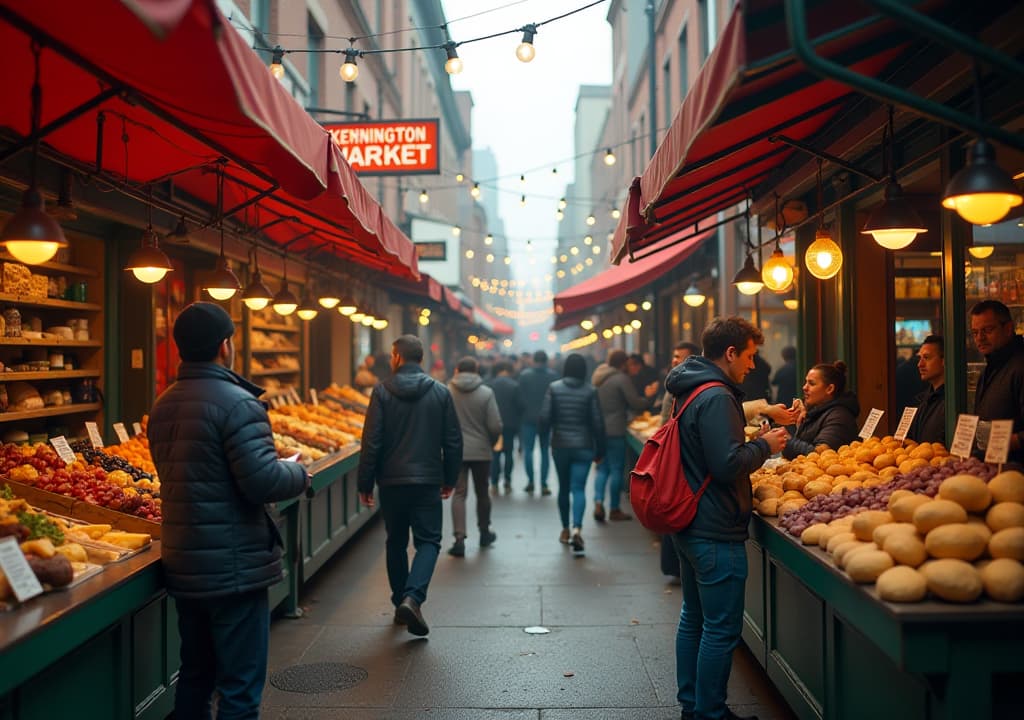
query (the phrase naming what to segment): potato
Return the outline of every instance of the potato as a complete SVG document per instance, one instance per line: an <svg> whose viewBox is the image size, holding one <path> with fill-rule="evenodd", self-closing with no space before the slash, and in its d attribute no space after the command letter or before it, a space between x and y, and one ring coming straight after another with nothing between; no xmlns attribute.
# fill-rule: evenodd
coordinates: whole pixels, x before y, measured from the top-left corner
<svg viewBox="0 0 1024 720"><path fill-rule="evenodd" d="M993 476L987 485L996 503L1007 502L1013 502L1024 503L1024 474L1018 471L1008 470Z"/></svg>
<svg viewBox="0 0 1024 720"><path fill-rule="evenodd" d="M900 499L904 497L909 497L915 495L911 490L899 489L891 493L886 507L890 508Z"/></svg>
<svg viewBox="0 0 1024 720"><path fill-rule="evenodd" d="M938 559L931 562L921 570L927 581L929 591L940 598L952 602L968 603L976 601L983 591L983 586L980 574L971 564L962 560L952 559Z"/></svg>
<svg viewBox="0 0 1024 720"><path fill-rule="evenodd" d="M808 500L819 495L831 493L832 486L830 482L819 479L807 482L803 489L803 494Z"/></svg>
<svg viewBox="0 0 1024 720"><path fill-rule="evenodd" d="M902 497L890 505L889 509L892 514L895 521L900 522L912 522L915 510L921 505L932 502L932 499L925 495L921 494L913 494L908 497Z"/></svg>
<svg viewBox="0 0 1024 720"><path fill-rule="evenodd" d="M893 522L893 518L890 512L879 510L867 510L856 515L852 525L852 529L858 540L865 541L872 541L874 529L879 526Z"/></svg>
<svg viewBox="0 0 1024 720"><path fill-rule="evenodd" d="M967 525L981 535L987 545L988 541L991 539L992 531L986 523L980 518L969 515Z"/></svg>
<svg viewBox="0 0 1024 720"><path fill-rule="evenodd" d="M801 473L791 472L787 472L783 477L783 489L786 491L801 491L806 484L811 479Z"/></svg>
<svg viewBox="0 0 1024 720"><path fill-rule="evenodd" d="M852 532L849 531L849 526L841 525L833 526L831 525L820 533L818 543L819 547L823 550L827 550L828 544L831 538L842 533L846 533L850 535L849 540L856 539Z"/></svg>
<svg viewBox="0 0 1024 720"><path fill-rule="evenodd" d="M923 564L928 557L926 546L918 535L907 532L897 532L889 535L883 544L882 549L889 554L897 564L917 567Z"/></svg>
<svg viewBox="0 0 1024 720"><path fill-rule="evenodd" d="M885 468L896 466L896 458L894 454L886 452L879 455L873 460L872 464L877 470L881 470Z"/></svg>
<svg viewBox="0 0 1024 720"><path fill-rule="evenodd" d="M988 543L989 554L994 558L1011 558L1020 561L1024 561L1024 528L1012 527L994 533Z"/></svg>
<svg viewBox="0 0 1024 720"><path fill-rule="evenodd" d="M985 522L990 529L995 532L1012 527L1024 527L1024 504L1018 502L1008 501L999 502L991 506L986 515Z"/></svg>
<svg viewBox="0 0 1024 720"><path fill-rule="evenodd" d="M760 515L772 517L777 515L777 510L779 502L779 498L770 497L758 503L756 509Z"/></svg>
<svg viewBox="0 0 1024 720"><path fill-rule="evenodd" d="M876 582L876 587L879 597L883 600L890 602L917 602L923 600L927 593L927 581L922 573L915 569L904 565L899 565L884 571L878 578Z"/></svg>
<svg viewBox="0 0 1024 720"><path fill-rule="evenodd" d="M913 535L917 534L916 526L911 523L901 523L891 522L876 527L872 534L872 539L879 547L883 547L885 541L891 534L899 532L907 532Z"/></svg>
<svg viewBox="0 0 1024 720"><path fill-rule="evenodd" d="M828 553L832 554L839 545L843 543L856 540L856 536L851 532L841 532L833 535L828 539L825 548Z"/></svg>
<svg viewBox="0 0 1024 720"><path fill-rule="evenodd" d="M777 515L781 517L790 512L797 510L807 503L806 498L801 497L797 499L790 499L779 503L777 507Z"/></svg>
<svg viewBox="0 0 1024 720"><path fill-rule="evenodd" d="M965 509L970 512L980 512L986 510L991 503L992 499L991 493L985 481L978 477L966 474L959 474L946 478L940 485L938 495L941 499L957 502Z"/></svg>
<svg viewBox="0 0 1024 720"><path fill-rule="evenodd" d="M931 557L942 558L952 558L970 561L977 559L986 550L986 541L982 535L966 523L954 523L939 526L930 531L925 538L925 547Z"/></svg>
<svg viewBox="0 0 1024 720"><path fill-rule="evenodd" d="M760 502L769 498L779 498L783 493L782 489L774 485L767 483L762 483L755 488L753 493L754 499Z"/></svg>
<svg viewBox="0 0 1024 720"><path fill-rule="evenodd" d="M825 523L815 523L806 528L801 534L801 542L805 545L814 545L818 544L820 533L828 527Z"/></svg>
<svg viewBox="0 0 1024 720"><path fill-rule="evenodd" d="M846 561L857 553L867 550L878 550L879 548L872 542L866 542L855 540L839 544L835 549L833 556L833 560L837 566L841 568L845 567Z"/></svg>
<svg viewBox="0 0 1024 720"><path fill-rule="evenodd" d="M894 566L893 558L886 552L879 550L864 550L853 554L846 563L845 570L852 580L859 583L874 583L881 574Z"/></svg>
<svg viewBox="0 0 1024 720"><path fill-rule="evenodd" d="M900 473L907 474L920 467L928 466L928 461L920 458L914 459L909 458L901 461L898 466Z"/></svg>
<svg viewBox="0 0 1024 720"><path fill-rule="evenodd" d="M880 477L877 473L871 470L858 470L849 476L850 481L861 482Z"/></svg>
<svg viewBox="0 0 1024 720"><path fill-rule="evenodd" d="M984 568L980 568L980 574L986 595L997 601L1011 603L1018 602L1024 599L1024 566L1018 561L1006 558L999 558L987 563Z"/></svg>
<svg viewBox="0 0 1024 720"><path fill-rule="evenodd" d="M933 529L943 524L958 523L967 523L967 513L963 506L956 502L949 500L933 500L920 506L913 512L913 521L919 532L925 535Z"/></svg>
<svg viewBox="0 0 1024 720"><path fill-rule="evenodd" d="M929 462L935 455L934 449L929 444L924 444L916 447L910 452L910 457L913 459L922 459Z"/></svg>

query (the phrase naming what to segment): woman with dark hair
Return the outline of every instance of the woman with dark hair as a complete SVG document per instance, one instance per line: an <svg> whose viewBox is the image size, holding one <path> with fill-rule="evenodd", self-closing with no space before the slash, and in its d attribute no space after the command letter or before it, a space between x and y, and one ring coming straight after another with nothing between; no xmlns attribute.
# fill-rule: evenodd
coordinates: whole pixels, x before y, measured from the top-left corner
<svg viewBox="0 0 1024 720"><path fill-rule="evenodd" d="M796 433L788 442L783 453L786 458L792 459L798 455L813 452L817 446L824 445L836 449L855 440L858 432L857 419L860 410L858 401L855 395L846 391L846 364L840 361L815 365L808 372L802 389L806 414L799 424Z"/></svg>
<svg viewBox="0 0 1024 720"><path fill-rule="evenodd" d="M605 454L605 435L603 417L596 390L586 380L586 361L580 354L572 353L565 359L562 379L552 382L546 392L541 409L538 426L541 433L551 430L551 450L559 483L558 506L562 524L560 542L570 544L575 552L582 553L584 545L581 535L581 528L585 507L585 490L591 464L601 462ZM572 497L572 529L570 534L570 492Z"/></svg>

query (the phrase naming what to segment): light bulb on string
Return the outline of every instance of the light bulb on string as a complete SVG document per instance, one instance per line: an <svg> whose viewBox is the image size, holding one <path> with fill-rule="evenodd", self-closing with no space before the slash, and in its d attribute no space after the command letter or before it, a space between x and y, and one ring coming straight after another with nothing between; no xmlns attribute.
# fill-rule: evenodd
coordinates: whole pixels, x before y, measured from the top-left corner
<svg viewBox="0 0 1024 720"><path fill-rule="evenodd" d="M285 70L282 63L283 62L284 51L279 44L272 51L272 60L269 68L272 76L279 80L283 78L285 74Z"/></svg>
<svg viewBox="0 0 1024 720"><path fill-rule="evenodd" d="M587 226L594 226L596 223L596 218L592 213L587 216L587 217L585 221Z"/></svg>
<svg viewBox="0 0 1024 720"><path fill-rule="evenodd" d="M559 199L558 204L558 209L560 210L564 210L567 206L567 201L565 197L563 197Z"/></svg>
<svg viewBox="0 0 1024 720"><path fill-rule="evenodd" d="M443 46L447 56L444 68L449 75L453 75L461 73L463 69L463 62L459 57L456 50L456 42L450 41Z"/></svg>
<svg viewBox="0 0 1024 720"><path fill-rule="evenodd" d="M494 238L493 234L489 233L485 236L484 240L484 244L487 246L491 246L494 242Z"/></svg>
<svg viewBox="0 0 1024 720"><path fill-rule="evenodd" d="M841 249L831 238L827 230L820 227L816 234L816 239L808 248L805 254L805 264L811 274L820 279L829 279L835 276L841 268L843 260Z"/></svg>
<svg viewBox="0 0 1024 720"><path fill-rule="evenodd" d="M604 158L604 162L606 166L613 166L616 162L616 157L612 151L611 148L607 148Z"/></svg>
<svg viewBox="0 0 1024 720"><path fill-rule="evenodd" d="M617 220L621 217L621 211L618 207L613 207L610 212L611 218Z"/></svg>
<svg viewBox="0 0 1024 720"><path fill-rule="evenodd" d="M525 207L526 205L526 198L525 194L521 196L520 203L520 207Z"/></svg>
<svg viewBox="0 0 1024 720"><path fill-rule="evenodd" d="M537 32L537 25L531 23L522 27L523 35L521 43L516 48L515 52L517 59L524 63L529 63L534 59L536 51L533 44L534 38Z"/></svg>
<svg viewBox="0 0 1024 720"><path fill-rule="evenodd" d="M429 196L427 190L423 188L419 195L419 200L420 204L426 204L429 200Z"/></svg>
<svg viewBox="0 0 1024 720"><path fill-rule="evenodd" d="M479 199L481 195L481 191L478 182L474 182L472 187L470 191L471 196L475 199Z"/></svg>
<svg viewBox="0 0 1024 720"><path fill-rule="evenodd" d="M455 177L456 183L460 184L464 181L465 177L463 173L459 172L460 173L457 173Z"/></svg>
<svg viewBox="0 0 1024 720"><path fill-rule="evenodd" d="M451 231L453 236L456 237L460 237L461 235L461 227L458 225L454 225Z"/></svg>
<svg viewBox="0 0 1024 720"><path fill-rule="evenodd" d="M356 62L359 52L354 48L351 47L344 50L345 59L339 70L339 75L345 82L349 83L354 82L357 78L359 73L359 69Z"/></svg>

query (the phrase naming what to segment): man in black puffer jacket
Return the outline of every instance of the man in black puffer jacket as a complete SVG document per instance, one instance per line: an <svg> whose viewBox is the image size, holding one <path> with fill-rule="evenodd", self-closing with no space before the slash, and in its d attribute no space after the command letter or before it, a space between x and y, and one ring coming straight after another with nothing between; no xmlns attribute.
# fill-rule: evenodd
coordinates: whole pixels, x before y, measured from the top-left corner
<svg viewBox="0 0 1024 720"><path fill-rule="evenodd" d="M308 474L302 466L278 459L265 406L257 399L264 391L232 372L234 325L226 312L214 303L196 302L182 310L174 324L173 335L182 360L176 382L155 403L148 426L149 445L161 480L163 522L161 555L167 591L177 602L181 665L175 695L175 716L181 718L209 717L212 693L219 693L218 717L257 718L265 679L269 634L268 587L282 579L281 536L263 504L293 498L308 488Z"/></svg>
<svg viewBox="0 0 1024 720"><path fill-rule="evenodd" d="M428 634L429 628L420 611L436 564L442 537L442 500L450 497L455 487L462 462L463 446L462 432L451 395L447 387L422 371L423 344L415 335L403 335L394 342L391 357L392 376L374 387L364 424L358 476L358 491L361 502L370 507L374 505L374 483L380 487L381 510L386 528L386 563L396 623L405 624L410 633L421 636ZM410 568L407 554L410 529L416 552Z"/></svg>

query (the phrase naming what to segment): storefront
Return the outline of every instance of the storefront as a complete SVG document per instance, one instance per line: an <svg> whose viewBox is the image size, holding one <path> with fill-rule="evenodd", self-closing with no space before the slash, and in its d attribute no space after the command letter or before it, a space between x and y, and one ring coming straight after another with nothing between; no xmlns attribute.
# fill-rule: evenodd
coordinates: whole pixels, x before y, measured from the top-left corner
<svg viewBox="0 0 1024 720"><path fill-rule="evenodd" d="M903 4L873 1L874 16L855 6L788 0L784 3L750 2L736 5L717 45L643 176L636 183L614 239L615 258L669 252L670 238L688 227L693 234L726 219L750 198L759 223L768 229L764 251L773 251L775 234L795 236L795 299L799 309L798 378L814 363L845 360L864 418L873 407L885 411L877 436L895 431L911 382L918 380L914 355L926 335L944 336L947 439L960 414L969 412L982 359L968 336L968 309L980 299L996 299L1009 306L1020 332L1020 254L1024 247L1019 205L987 227L963 221L942 205L956 171L979 162L963 156L978 138L988 139L1016 197L1024 164L1021 104L1021 8L1012 2L971 6L943 2L923 4L922 16ZM754 517L748 549L749 566L744 639L799 716L806 718L1016 716L1022 709L1010 686L1021 681L1024 665L1015 649L1021 641L1021 606L984 600L964 606L938 601L901 605L881 601L871 586L858 586L826 559L783 533L773 519ZM911 242L898 249L885 248L869 234L879 210L901 196L917 216ZM881 225L882 230L906 229L906 223Z"/></svg>

